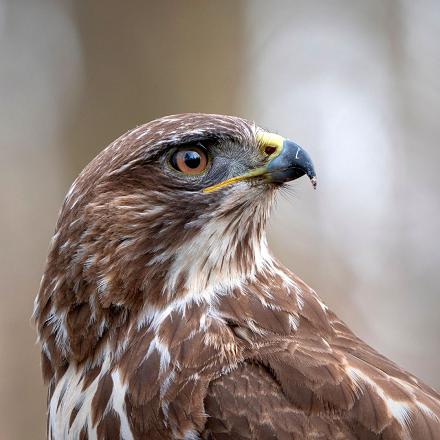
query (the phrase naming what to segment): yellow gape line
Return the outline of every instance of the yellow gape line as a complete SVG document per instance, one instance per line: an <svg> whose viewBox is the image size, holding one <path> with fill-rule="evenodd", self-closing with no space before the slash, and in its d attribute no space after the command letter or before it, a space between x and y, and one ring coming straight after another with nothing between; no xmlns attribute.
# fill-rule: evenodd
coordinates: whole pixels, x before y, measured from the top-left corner
<svg viewBox="0 0 440 440"><path fill-rule="evenodd" d="M243 175L230 178L217 184L208 187L201 190L205 193L208 193L213 192L219 189L229 185L233 183L263 175L266 171L266 169L264 168L257 168Z"/></svg>
<svg viewBox="0 0 440 440"><path fill-rule="evenodd" d="M255 135L257 142L262 154L265 155L265 148L270 146L276 148L275 152L270 154L270 160L272 160L280 154L282 150L285 139L280 135L260 130ZM230 178L217 184L208 187L203 189L202 192L207 193L213 192L234 183L245 180L260 176L266 173L266 168L262 167L261 168L257 168L243 175Z"/></svg>

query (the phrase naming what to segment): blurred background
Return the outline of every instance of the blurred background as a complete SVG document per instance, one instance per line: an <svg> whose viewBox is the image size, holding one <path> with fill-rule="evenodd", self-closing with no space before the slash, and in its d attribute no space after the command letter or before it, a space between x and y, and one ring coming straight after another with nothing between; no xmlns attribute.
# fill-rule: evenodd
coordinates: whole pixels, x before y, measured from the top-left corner
<svg viewBox="0 0 440 440"><path fill-rule="evenodd" d="M316 193L305 179L295 182L280 198L271 222L270 241L274 254L321 294L324 300L363 339L433 386L440 389L440 287L440 202L440 147L440 1L387 0L263 1L121 1L0 0L0 401L0 438L5 439L45 438L45 389L41 380L36 336L30 317L58 210L71 182L96 153L129 128L163 115L182 112L206 112L232 114L255 120L260 125L286 135L307 148L315 162L320 182Z"/></svg>

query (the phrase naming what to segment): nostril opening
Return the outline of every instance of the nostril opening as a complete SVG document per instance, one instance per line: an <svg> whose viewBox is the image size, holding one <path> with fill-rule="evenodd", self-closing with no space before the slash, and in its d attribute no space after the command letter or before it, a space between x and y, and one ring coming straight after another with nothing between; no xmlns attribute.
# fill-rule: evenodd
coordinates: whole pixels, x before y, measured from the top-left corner
<svg viewBox="0 0 440 440"><path fill-rule="evenodd" d="M276 147L272 146L266 146L265 148L265 152L267 155L271 155L276 151Z"/></svg>

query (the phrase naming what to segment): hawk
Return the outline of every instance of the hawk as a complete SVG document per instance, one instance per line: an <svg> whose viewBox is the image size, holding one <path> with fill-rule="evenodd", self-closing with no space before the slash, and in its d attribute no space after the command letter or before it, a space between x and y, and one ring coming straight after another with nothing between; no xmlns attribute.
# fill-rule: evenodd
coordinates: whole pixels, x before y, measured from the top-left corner
<svg viewBox="0 0 440 440"><path fill-rule="evenodd" d="M41 348L43 376L48 385L48 438L53 439L344 439L401 439L440 440L440 395L357 338L321 300L313 290L276 260L268 248L265 231L271 207L279 187L306 174L316 186L315 170L308 154L293 142L237 117L203 114L184 114L164 117L131 130L108 146L84 169L69 190L60 213L34 310Z"/></svg>

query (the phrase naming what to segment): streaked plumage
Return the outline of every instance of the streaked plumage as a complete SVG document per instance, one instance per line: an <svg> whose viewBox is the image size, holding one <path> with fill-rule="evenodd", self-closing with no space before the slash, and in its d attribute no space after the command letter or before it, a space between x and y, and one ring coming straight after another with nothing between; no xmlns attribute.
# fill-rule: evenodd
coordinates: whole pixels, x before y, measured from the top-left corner
<svg viewBox="0 0 440 440"><path fill-rule="evenodd" d="M162 118L130 131L110 145L87 166L67 193L52 242L34 313L42 349L43 376L48 385L48 438L113 439L399 439L431 440L440 438L440 395L362 342L326 307L313 290L275 260L267 248L265 229L273 198L282 181L275 178L277 170L264 174L284 147L271 135L242 119L218 115L186 114ZM209 167L201 174L187 176L169 166L170 152L181 146L201 145L209 152ZM273 157L264 154L264 142L271 146Z"/></svg>

